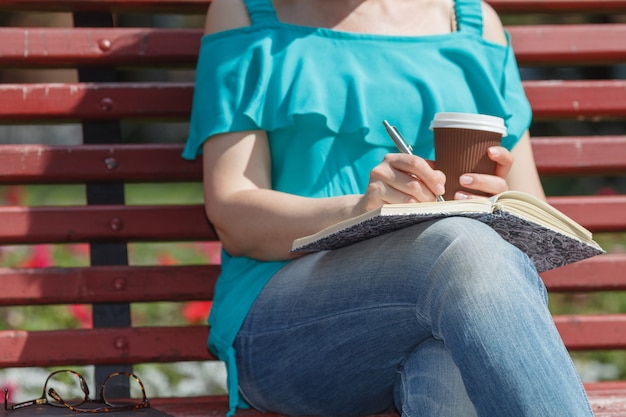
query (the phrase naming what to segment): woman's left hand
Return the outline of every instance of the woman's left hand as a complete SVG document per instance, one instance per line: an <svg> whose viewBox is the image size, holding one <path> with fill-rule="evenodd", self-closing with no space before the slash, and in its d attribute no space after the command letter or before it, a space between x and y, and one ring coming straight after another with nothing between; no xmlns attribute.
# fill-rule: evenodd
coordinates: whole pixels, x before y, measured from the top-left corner
<svg viewBox="0 0 626 417"><path fill-rule="evenodd" d="M506 179L513 164L513 155L505 147L497 146L488 148L487 154L489 158L497 163L494 175L473 173L469 173L463 174L460 178L460 183L463 187L481 192L490 195L494 195L508 190L508 185ZM478 197L470 192L460 191L455 194L455 199L464 199Z"/></svg>

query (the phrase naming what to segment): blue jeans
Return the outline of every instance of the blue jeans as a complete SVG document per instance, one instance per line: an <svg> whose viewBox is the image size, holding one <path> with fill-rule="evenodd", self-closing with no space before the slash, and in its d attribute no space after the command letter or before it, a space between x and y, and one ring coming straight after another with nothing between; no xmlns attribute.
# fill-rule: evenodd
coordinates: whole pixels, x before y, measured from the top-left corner
<svg viewBox="0 0 626 417"><path fill-rule="evenodd" d="M307 255L287 265L272 278L253 306L235 342L241 394L255 408L292 415L355 416L385 411L395 406L403 416L508 416L593 416L585 392L547 309L547 293L533 265L524 254L501 239L493 230L479 222L462 218L450 218L411 227L337 250Z"/></svg>

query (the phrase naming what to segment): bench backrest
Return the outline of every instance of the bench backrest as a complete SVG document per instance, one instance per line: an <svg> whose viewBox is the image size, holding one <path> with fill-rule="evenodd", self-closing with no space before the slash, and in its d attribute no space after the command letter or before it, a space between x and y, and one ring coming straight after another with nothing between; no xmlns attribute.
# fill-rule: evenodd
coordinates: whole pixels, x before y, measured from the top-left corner
<svg viewBox="0 0 626 417"><path fill-rule="evenodd" d="M0 306L67 304L93 304L94 329L28 330L0 330L0 368L10 367L95 364L107 367L148 362L168 362L213 359L205 347L209 329L205 325L133 327L128 305L141 302L211 300L220 265L128 265L127 244L137 242L215 241L216 237L199 202L188 204L164 203L156 187L154 203L126 204L124 184L194 182L201 181L201 163L184 161L180 157L194 86L189 73L195 62L202 32L202 16L211 2L207 0L102 0L96 1L0 0L0 8L8 21L16 16L14 12L73 13L74 27L25 27L20 21L0 28L0 68L16 75L12 82L0 83L0 122L9 127L79 123L77 145L51 145L45 140L29 144L9 144L0 137L0 184L7 186L19 184L85 184L85 205L64 206L0 206L0 245L31 245L45 243L90 243L91 266L28 268L6 265L0 271ZM614 126L626 119L626 79L609 73L626 61L626 23L588 23L608 19L615 13L626 13L626 1L492 0L491 4L503 15L526 78L525 85L540 135L533 138L533 147L540 172L546 181L559 176L585 177L626 175L626 135ZM626 290L626 254L612 253L543 274L550 292ZM626 315L572 315L554 317L567 345L572 350L626 348ZM582 192L572 196L550 196L550 202L594 232L626 232L626 195L586 195ZM171 27L115 27L113 23L127 17L130 22L137 12L170 16ZM122 133L129 126L174 125L175 129L155 128L141 144L127 144ZM604 71L601 79L551 79L571 72L556 69L574 68L585 76L591 69ZM57 81L58 73L49 69L78 69L76 77ZM23 68L38 70L28 81L19 80ZM553 122L566 123L563 133L554 129ZM557 22L563 14L575 16L564 22ZM192 22L192 28L182 28L180 22Z"/></svg>

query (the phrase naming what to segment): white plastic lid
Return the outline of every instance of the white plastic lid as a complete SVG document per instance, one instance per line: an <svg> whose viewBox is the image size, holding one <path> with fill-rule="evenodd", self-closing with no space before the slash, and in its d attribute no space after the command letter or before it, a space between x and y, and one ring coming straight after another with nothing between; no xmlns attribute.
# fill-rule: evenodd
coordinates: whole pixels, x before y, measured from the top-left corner
<svg viewBox="0 0 626 417"><path fill-rule="evenodd" d="M504 137L507 136L507 130L503 119L499 117L479 114L446 112L442 112L435 114L435 119L431 122L430 129L439 128L452 128L471 129L488 131L498 133Z"/></svg>

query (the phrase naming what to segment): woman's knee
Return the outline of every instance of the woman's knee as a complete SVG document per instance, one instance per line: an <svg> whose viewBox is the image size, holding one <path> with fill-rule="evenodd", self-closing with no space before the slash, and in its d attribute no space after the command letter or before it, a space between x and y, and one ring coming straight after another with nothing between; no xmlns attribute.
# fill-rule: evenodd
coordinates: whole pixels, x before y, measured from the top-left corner
<svg viewBox="0 0 626 417"><path fill-rule="evenodd" d="M442 256L446 256L466 262L480 260L485 263L509 259L517 250L501 238L496 231L487 225L477 220L461 217L451 217L434 222L424 231L423 238L433 243L440 248Z"/></svg>
<svg viewBox="0 0 626 417"><path fill-rule="evenodd" d="M481 294L497 292L515 293L519 290L527 291L531 289L545 297L545 289L532 263L524 253L500 237L493 229L479 221L457 217L452 217L435 222L425 229L422 237L427 244L432 259L427 279L434 285L454 291L456 296L468 295L475 298Z"/></svg>

